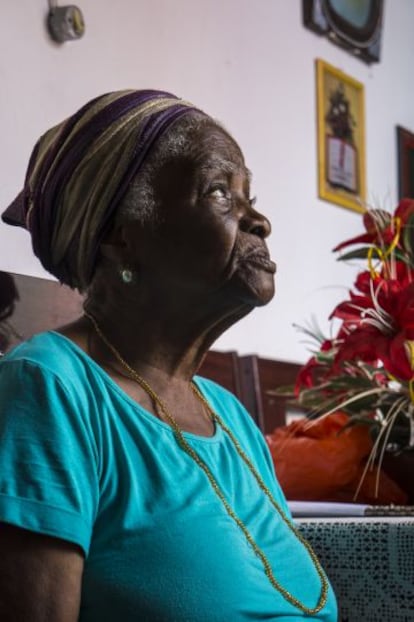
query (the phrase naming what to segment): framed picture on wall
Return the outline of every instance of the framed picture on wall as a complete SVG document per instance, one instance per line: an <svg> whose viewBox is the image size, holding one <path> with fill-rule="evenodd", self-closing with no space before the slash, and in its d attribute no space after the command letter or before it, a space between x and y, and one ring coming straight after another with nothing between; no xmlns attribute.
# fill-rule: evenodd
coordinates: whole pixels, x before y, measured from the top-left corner
<svg viewBox="0 0 414 622"><path fill-rule="evenodd" d="M364 88L362 84L324 61L317 59L316 64L317 88L318 181L319 197L328 201L359 212L365 211L365 134L364 111Z"/></svg>
<svg viewBox="0 0 414 622"><path fill-rule="evenodd" d="M399 200L405 197L414 198L414 133L397 125L397 139L398 161L398 190Z"/></svg>

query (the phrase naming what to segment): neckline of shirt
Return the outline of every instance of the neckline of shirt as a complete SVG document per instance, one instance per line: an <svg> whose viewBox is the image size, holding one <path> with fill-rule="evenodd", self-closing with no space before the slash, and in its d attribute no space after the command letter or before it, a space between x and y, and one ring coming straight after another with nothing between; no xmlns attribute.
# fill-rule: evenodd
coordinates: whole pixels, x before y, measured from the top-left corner
<svg viewBox="0 0 414 622"><path fill-rule="evenodd" d="M170 425L164 421L156 417L128 395L110 376L104 369L95 362L93 358L89 355L73 341L61 333L53 330L47 331L50 335L56 336L68 345L70 349L87 362L98 373L102 380L124 400L148 420L152 423L159 426L173 434L174 432ZM202 436L188 431L182 430L182 435L190 440L205 443L215 443L220 441L223 435L223 431L220 425L214 422L215 430L213 436ZM202 378L195 375L193 379L199 390L210 404L209 393L205 394Z"/></svg>

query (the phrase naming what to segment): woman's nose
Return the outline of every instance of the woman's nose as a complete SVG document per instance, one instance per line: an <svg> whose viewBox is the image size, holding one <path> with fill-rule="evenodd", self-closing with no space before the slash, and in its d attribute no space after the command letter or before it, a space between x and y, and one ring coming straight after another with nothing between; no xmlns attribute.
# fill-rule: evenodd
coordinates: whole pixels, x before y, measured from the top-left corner
<svg viewBox="0 0 414 622"><path fill-rule="evenodd" d="M250 233L259 237L263 239L267 238L271 232L271 225L269 220L262 214L254 209L250 205L244 212L241 219L240 224L240 228L244 231Z"/></svg>

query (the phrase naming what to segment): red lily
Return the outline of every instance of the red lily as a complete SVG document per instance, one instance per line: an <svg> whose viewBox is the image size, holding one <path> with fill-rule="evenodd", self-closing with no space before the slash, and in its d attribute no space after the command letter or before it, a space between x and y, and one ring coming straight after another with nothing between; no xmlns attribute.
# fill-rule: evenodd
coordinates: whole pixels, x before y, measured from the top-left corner
<svg viewBox="0 0 414 622"><path fill-rule="evenodd" d="M295 395L298 395L303 387L310 388L314 386L317 382L315 378L317 377L320 381L320 377L326 369L326 366L318 360L317 356L312 356L300 370L295 383ZM320 352L328 352L333 349L334 345L331 340L325 340L320 347Z"/></svg>
<svg viewBox="0 0 414 622"><path fill-rule="evenodd" d="M408 221L412 214L414 214L414 199L410 198L403 198L400 202L395 211L395 216L401 219L402 226L404 226Z"/></svg>
<svg viewBox="0 0 414 622"><path fill-rule="evenodd" d="M401 380L411 380L414 376L411 358L411 346L410 342L414 340L414 283L405 286L395 280L386 280L378 277L371 281L373 289L369 289L372 295L368 295L369 283L365 272L357 280L359 290L366 292L361 295L351 292L350 300L341 302L330 316L342 319L342 341L339 345L334 364L335 369L344 362L358 359L368 363L374 364L380 360L388 372Z"/></svg>
<svg viewBox="0 0 414 622"><path fill-rule="evenodd" d="M375 210L366 211L363 216L363 223L367 232L345 241L337 245L333 250L335 252L341 250L346 247L357 243L370 244L376 244L378 241L379 234L383 235L388 231L391 220L391 214L383 210ZM393 237L393 235L390 239L390 243Z"/></svg>
<svg viewBox="0 0 414 622"><path fill-rule="evenodd" d="M404 198L400 202L395 211L393 216L388 212L384 210L374 209L365 212L363 216L363 223L367 232L338 244L334 249L334 253L348 246L359 243L386 247L391 244L395 236L396 231L395 226L396 219L399 219L401 226L405 225L414 213L414 199Z"/></svg>

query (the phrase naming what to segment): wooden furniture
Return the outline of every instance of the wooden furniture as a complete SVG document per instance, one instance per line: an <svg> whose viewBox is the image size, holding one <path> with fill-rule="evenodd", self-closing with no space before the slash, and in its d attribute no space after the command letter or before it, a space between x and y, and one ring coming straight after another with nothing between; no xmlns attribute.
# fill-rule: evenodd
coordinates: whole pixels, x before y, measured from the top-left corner
<svg viewBox="0 0 414 622"><path fill-rule="evenodd" d="M243 392L240 398L253 415L264 433L270 433L277 427L283 425L287 422L287 414L289 407L287 398L270 393L280 387L294 384L301 365L293 363L264 358L254 355L240 356L241 375L243 382ZM291 413L297 410L290 407Z"/></svg>
<svg viewBox="0 0 414 622"><path fill-rule="evenodd" d="M197 374L213 380L221 385L239 397L242 395L242 379L240 373L239 358L236 351L221 352L210 350L207 354Z"/></svg>
<svg viewBox="0 0 414 622"><path fill-rule="evenodd" d="M235 394L245 406L263 433L270 433L275 427L286 424L287 399L272 395L268 392L283 385L294 384L300 365L293 363L261 358L256 355L239 356L236 351L222 352L211 350L206 356L198 373L217 382ZM10 338L10 347L35 333L54 328L72 321L82 313L82 295L54 281L24 275L12 274L19 296L10 322L15 332Z"/></svg>

